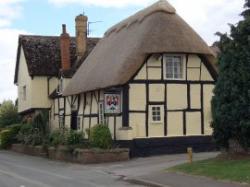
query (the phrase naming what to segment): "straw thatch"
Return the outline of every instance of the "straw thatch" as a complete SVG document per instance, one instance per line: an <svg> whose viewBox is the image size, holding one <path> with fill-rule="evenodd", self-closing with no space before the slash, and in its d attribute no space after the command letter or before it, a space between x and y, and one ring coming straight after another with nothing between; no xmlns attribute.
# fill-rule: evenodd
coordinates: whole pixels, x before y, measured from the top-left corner
<svg viewBox="0 0 250 187"><path fill-rule="evenodd" d="M64 95L71 95L113 86L122 85L128 82L133 75L134 75L144 62L146 57L148 54L165 52L172 53L190 53L201 54L206 56L214 54L207 45L191 27L181 18L177 15L174 8L164 0L162 0L143 10L114 26L106 32L104 37L97 45L83 63L76 73L68 86L64 91Z"/></svg>

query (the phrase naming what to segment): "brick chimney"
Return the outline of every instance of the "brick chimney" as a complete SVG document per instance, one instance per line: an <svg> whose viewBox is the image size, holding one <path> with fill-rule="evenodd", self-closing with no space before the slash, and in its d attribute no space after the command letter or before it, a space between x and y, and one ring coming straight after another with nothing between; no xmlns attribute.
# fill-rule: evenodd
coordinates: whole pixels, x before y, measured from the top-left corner
<svg viewBox="0 0 250 187"><path fill-rule="evenodd" d="M80 59L85 53L87 45L87 27L88 17L82 14L79 14L75 19L76 41L76 51L77 59Z"/></svg>
<svg viewBox="0 0 250 187"><path fill-rule="evenodd" d="M61 69L62 71L67 70L69 70L71 68L70 61L70 37L68 33L66 31L66 26L64 23L62 26L62 33L60 37L60 42L61 58Z"/></svg>

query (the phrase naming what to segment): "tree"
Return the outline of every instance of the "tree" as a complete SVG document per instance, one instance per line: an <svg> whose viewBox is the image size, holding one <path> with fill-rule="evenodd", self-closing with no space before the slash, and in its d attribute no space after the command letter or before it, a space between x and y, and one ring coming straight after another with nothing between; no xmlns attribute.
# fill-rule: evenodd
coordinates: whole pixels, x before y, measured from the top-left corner
<svg viewBox="0 0 250 187"><path fill-rule="evenodd" d="M212 111L213 121L212 125L214 138L220 147L228 148L230 139L236 141L244 148L250 147L250 0L246 0L245 5L245 9L241 15L245 18L236 25L230 25L231 29L230 35L218 33L220 40L218 43L221 53L219 59L219 75L214 92L214 96L212 100Z"/></svg>
<svg viewBox="0 0 250 187"><path fill-rule="evenodd" d="M17 111L17 107L15 106L11 100L7 100L9 101L3 101L3 102L0 107L0 127L4 127L20 122L20 118Z"/></svg>

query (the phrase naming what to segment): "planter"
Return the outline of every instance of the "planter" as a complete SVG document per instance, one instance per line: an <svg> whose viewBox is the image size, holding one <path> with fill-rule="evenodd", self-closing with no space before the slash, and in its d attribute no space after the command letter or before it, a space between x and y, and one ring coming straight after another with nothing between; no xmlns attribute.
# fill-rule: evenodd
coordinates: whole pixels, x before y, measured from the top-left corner
<svg viewBox="0 0 250 187"><path fill-rule="evenodd" d="M66 147L67 146L50 147L47 149L41 146L34 146L19 144L13 144L10 150L20 153L36 156L46 157L50 159L55 160L70 162L86 164L98 163L111 162L125 161L129 160L129 149L113 149L109 150L93 149L76 149L73 151Z"/></svg>
<svg viewBox="0 0 250 187"><path fill-rule="evenodd" d="M29 145L17 144L12 144L11 149L12 151L24 154L35 156L47 157L47 152L44 148L43 146L33 146Z"/></svg>
<svg viewBox="0 0 250 187"><path fill-rule="evenodd" d="M55 160L57 160L71 162L73 161L73 156L72 154L67 147L63 146L58 146L57 148L53 147L49 147L48 150L48 158Z"/></svg>
<svg viewBox="0 0 250 187"><path fill-rule="evenodd" d="M90 149L76 149L74 152L74 161L78 163L89 164L93 163L97 163L112 162L125 161L129 160L129 149L114 149L108 150Z"/></svg>

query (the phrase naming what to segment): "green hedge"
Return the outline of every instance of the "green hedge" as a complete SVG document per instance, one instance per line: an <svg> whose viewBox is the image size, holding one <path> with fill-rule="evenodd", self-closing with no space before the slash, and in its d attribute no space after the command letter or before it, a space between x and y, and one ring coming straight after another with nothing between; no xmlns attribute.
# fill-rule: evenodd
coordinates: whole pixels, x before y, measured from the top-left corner
<svg viewBox="0 0 250 187"><path fill-rule="evenodd" d="M1 130L0 137L0 146L2 149L6 149L7 148L12 144L17 142L17 135L21 127L21 125L17 124L18 125L13 125L6 129L2 131Z"/></svg>
<svg viewBox="0 0 250 187"><path fill-rule="evenodd" d="M100 125L102 124L94 126L90 130L90 138L89 136L90 145L93 147L104 149L110 149L112 146L112 137L109 129L107 125Z"/></svg>

